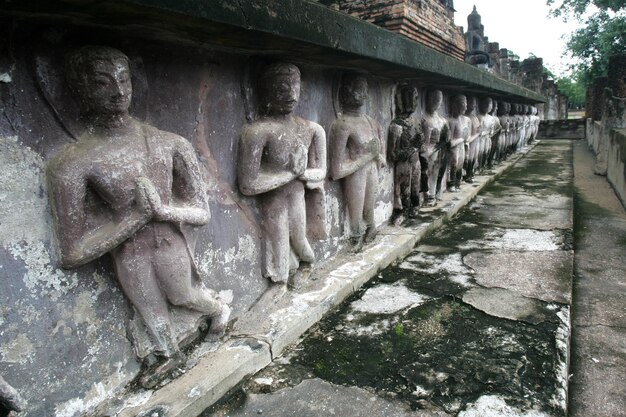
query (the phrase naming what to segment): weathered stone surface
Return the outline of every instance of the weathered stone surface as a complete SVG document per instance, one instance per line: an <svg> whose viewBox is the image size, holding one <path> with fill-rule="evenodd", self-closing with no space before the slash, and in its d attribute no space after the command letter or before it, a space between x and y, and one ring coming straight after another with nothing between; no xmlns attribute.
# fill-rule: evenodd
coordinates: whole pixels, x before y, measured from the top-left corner
<svg viewBox="0 0 626 417"><path fill-rule="evenodd" d="M185 374L185 378L177 378L158 390L154 391L147 391L127 400L127 404L118 411L103 410L97 411L95 415L108 415L104 413L116 412L118 417L135 417L139 412L143 412L146 416L151 416L150 410L162 408L167 411L167 417L196 417L205 409L223 395L234 385L245 376L256 372L269 364L271 360L270 348L267 344L250 338L243 338L229 341L199 360L197 364Z"/></svg>
<svg viewBox="0 0 626 417"><path fill-rule="evenodd" d="M546 304L534 299L521 296L518 292L500 288L472 288L465 293L462 297L463 301L484 312L491 315L512 320L519 320L528 322L533 324L537 324L547 320L554 319L554 309L547 308Z"/></svg>
<svg viewBox="0 0 626 417"><path fill-rule="evenodd" d="M607 172L607 178L624 207L626 208L626 129L616 129L610 133L610 142L608 151Z"/></svg>
<svg viewBox="0 0 626 417"><path fill-rule="evenodd" d="M569 251L520 252L502 251L488 253L477 252L464 255L463 262L475 271L474 278L477 284L491 288L495 287L513 290L522 295L544 301L569 304L571 300L571 280L573 269L573 253Z"/></svg>
<svg viewBox="0 0 626 417"><path fill-rule="evenodd" d="M575 326L573 333L573 345L571 390L570 399L570 415L574 417L599 416L618 416L622 417L626 415L626 384L624 384L624 372L626 368L626 332L623 328L613 328L605 326Z"/></svg>
<svg viewBox="0 0 626 417"><path fill-rule="evenodd" d="M576 212L575 233L576 239L573 324L570 399L570 415L574 417L599 416L626 416L626 386L623 381L626 373L626 302L623 296L626 290L626 260L624 253L626 246L626 212L604 178L593 174L593 157L583 143L576 143L574 155L576 198Z"/></svg>
<svg viewBox="0 0 626 417"><path fill-rule="evenodd" d="M449 415L442 412L412 411L408 406L391 402L360 388L335 385L317 378L306 380L292 388L286 388L268 395L258 394L247 394L244 406L239 409L212 412L210 416L221 417L249 417L261 415L270 415L274 417L325 417L366 416L405 417L444 417Z"/></svg>

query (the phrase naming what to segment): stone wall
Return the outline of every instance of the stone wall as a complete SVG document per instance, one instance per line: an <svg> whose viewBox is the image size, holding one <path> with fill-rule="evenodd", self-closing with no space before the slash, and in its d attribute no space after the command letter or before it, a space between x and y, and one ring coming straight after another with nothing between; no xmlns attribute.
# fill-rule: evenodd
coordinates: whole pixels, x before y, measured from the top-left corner
<svg viewBox="0 0 626 417"><path fill-rule="evenodd" d="M617 195L626 210L626 129L616 129L611 132L609 154L607 174L607 179L614 189Z"/></svg>
<svg viewBox="0 0 626 417"><path fill-rule="evenodd" d="M156 359L142 354L141 320L119 285L112 259L107 255L73 269L62 268L46 170L52 158L81 137L81 117L66 80L66 55L84 45L101 44L122 50L130 60L133 95L130 114L146 126L182 136L194 149L212 217L199 231L194 253L200 282L231 301L233 321L252 307L271 285L262 275L263 242L259 199L242 195L237 178L240 135L249 122L258 116L258 71L271 61L289 61L299 65L302 82L300 98L295 114L320 125L328 133L339 111L338 86L345 69L357 70L380 65L375 73L363 71L369 84L366 112L386 133L393 116L393 97L397 84L409 82L420 90L416 118L424 114L426 91L435 87L444 89L442 116L448 116L448 98L464 90L445 87L452 77L429 73L429 78L397 78L405 66L359 55L356 49L335 66L326 61L329 51L319 46L321 34L310 35L316 45L283 35L269 51L251 51L249 45L262 34L249 32L252 20L247 20L236 36L232 24L215 43L204 43L205 36L190 35L207 27L217 31L218 23L200 24L190 18L181 23L175 15L161 11L150 30L138 30L124 24L108 26L108 20L85 26L74 21L75 11L53 20L39 19L38 9L33 20L0 15L0 105L0 164L4 169L0 186L0 275L0 373L24 398L27 404L20 417L78 416L121 390L132 388L145 365ZM311 242L319 266L346 249L349 240L345 200L340 183L326 178L323 204L329 237ZM375 198L375 223L387 223L392 213L393 174L390 164L377 171L379 190ZM482 84L474 84L471 95L492 96L511 102L536 102L538 96L513 86L503 85L527 95L514 95L499 88L499 81L480 76ZM184 308L169 306L182 345L192 346L198 317ZM268 11L267 19L278 17L282 8ZM159 32L170 18L175 21L169 31ZM304 58L297 52L306 49L319 51ZM226 6L217 15L222 20L230 9ZM94 17L114 15L108 8ZM365 33L369 28L353 24ZM192 23L193 29L177 26Z"/></svg>
<svg viewBox="0 0 626 417"><path fill-rule="evenodd" d="M584 139L586 136L586 121L583 119L578 119L576 120L542 120L540 124L537 137L540 139L545 138L574 139Z"/></svg>
<svg viewBox="0 0 626 417"><path fill-rule="evenodd" d="M399 34L460 60L464 60L465 52L465 45L463 36L453 22L453 11L438 0L378 0L374 1L364 0L329 0L320 2L328 5L332 8L341 11Z"/></svg>
<svg viewBox="0 0 626 417"><path fill-rule="evenodd" d="M624 77L624 63L626 59L626 55L615 55L610 57L607 76L598 77L594 79L591 86L587 91L587 102L592 104L590 116L587 120L587 140L590 148L595 155L596 161L594 169L596 174L610 176L609 180L623 203L624 201L624 190L623 185L626 180L626 171L624 171L624 137L623 130L626 126L626 81Z"/></svg>

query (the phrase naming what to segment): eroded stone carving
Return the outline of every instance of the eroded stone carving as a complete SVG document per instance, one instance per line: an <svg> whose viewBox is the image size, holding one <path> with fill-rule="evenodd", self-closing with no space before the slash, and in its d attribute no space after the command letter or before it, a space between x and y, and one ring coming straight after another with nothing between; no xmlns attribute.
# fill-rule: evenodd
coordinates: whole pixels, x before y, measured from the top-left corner
<svg viewBox="0 0 626 417"><path fill-rule="evenodd" d="M491 112L493 105L492 99L488 97L482 97L479 104L479 113L478 117L480 125L481 148L480 167L483 168L491 166L490 158L492 147L492 142L493 138L496 134L496 125L495 118L489 114Z"/></svg>
<svg viewBox="0 0 626 417"><path fill-rule="evenodd" d="M500 159L505 160L507 159L511 141L511 120L509 116L510 108L510 104L507 102L501 102L498 108L498 118L500 122L502 129L500 137L498 142L499 146Z"/></svg>
<svg viewBox="0 0 626 417"><path fill-rule="evenodd" d="M492 118L494 125L493 133L491 137L491 145L489 154L487 160L487 167L491 168L501 160L501 153L503 133L503 129L500 120L497 116L498 108L499 105L497 101L489 98L484 98L481 102L481 106L487 106L490 100L492 104L491 109L488 113Z"/></svg>
<svg viewBox="0 0 626 417"><path fill-rule="evenodd" d="M364 243L373 240L377 233L374 216L375 203L378 192L378 169L385 164L386 146L380 125L365 113L365 105L368 95L368 84L365 76L349 73L343 76L340 92L340 100L342 112L332 124L329 132L330 154L330 175L333 180L342 180L343 191L348 213L350 226L349 234L353 250L357 251L361 249Z"/></svg>
<svg viewBox="0 0 626 417"><path fill-rule="evenodd" d="M211 318L210 332L219 334L223 332L230 313L229 307L216 293L203 285L194 261L195 229L208 223L210 215L194 149L187 140L175 134L159 130L132 117L129 113L132 91L128 58L120 51L108 47L88 46L77 50L67 58L67 83L78 99L87 128L76 143L67 145L48 163L48 176L57 227L62 267L75 268L107 254L111 254L120 286L144 322L154 347L153 353L161 359L160 364L141 379L144 386L152 386L167 373L180 364L183 358L172 326L168 304L195 310Z"/></svg>
<svg viewBox="0 0 626 417"><path fill-rule="evenodd" d="M467 101L467 109L465 114L470 120L471 131L470 136L467 142L464 167L465 171L465 176L464 180L469 183L473 182L475 172L480 165L482 148L485 146L482 142L480 121L476 114L476 98L472 96Z"/></svg>
<svg viewBox="0 0 626 417"><path fill-rule="evenodd" d="M300 72L297 66L287 63L274 63L266 67L260 76L259 85L262 106L260 118L245 127L240 139L238 170L239 187L242 193L249 196L258 196L260 203L261 221L264 243L263 275L273 282L286 284L291 274L294 280L293 285L298 286L310 272L315 256L307 237L307 209L305 193L312 192L323 193L326 174L326 138L324 130L319 124L303 119L292 114L298 102L300 94Z"/></svg>
<svg viewBox="0 0 626 417"><path fill-rule="evenodd" d="M389 159L394 165L394 212L391 220L399 222L405 215L415 217L418 213L420 204L421 180L421 174L420 151L424 143L421 126L414 116L418 101L418 93L416 88L408 85L402 85L397 89L395 98L396 106L396 116L389 126L388 147Z"/></svg>
<svg viewBox="0 0 626 417"><path fill-rule="evenodd" d="M445 177L446 165L446 149L450 140L450 131L447 120L441 116L438 111L441 106L443 99L443 93L439 90L432 90L427 94L426 109L426 113L421 123L424 136L424 142L422 160L422 173L425 177L425 181L427 185L427 192L426 204L432 206L436 204L436 196L443 191L442 183Z"/></svg>
<svg viewBox="0 0 626 417"><path fill-rule="evenodd" d="M449 149L448 182L448 191L456 192L460 189L466 145L469 141L472 128L472 124L470 118L464 115L467 110L467 99L465 95L455 95L450 102L450 117L448 121L450 129L450 135L451 137Z"/></svg>

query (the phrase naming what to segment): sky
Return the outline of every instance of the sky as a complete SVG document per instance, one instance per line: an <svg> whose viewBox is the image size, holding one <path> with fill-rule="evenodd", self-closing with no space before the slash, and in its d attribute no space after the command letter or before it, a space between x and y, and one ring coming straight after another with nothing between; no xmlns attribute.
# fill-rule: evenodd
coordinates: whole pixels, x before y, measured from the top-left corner
<svg viewBox="0 0 626 417"><path fill-rule="evenodd" d="M564 34L573 32L579 24L575 22L564 23L560 18L548 18L549 8L546 4L546 0L455 0L455 24L467 30L467 17L475 4L480 15L490 42L499 42L501 48L506 48L516 53L522 59L527 58L531 53L544 59L544 65L558 76L566 71L569 58L562 56L565 46L565 40L561 39Z"/></svg>

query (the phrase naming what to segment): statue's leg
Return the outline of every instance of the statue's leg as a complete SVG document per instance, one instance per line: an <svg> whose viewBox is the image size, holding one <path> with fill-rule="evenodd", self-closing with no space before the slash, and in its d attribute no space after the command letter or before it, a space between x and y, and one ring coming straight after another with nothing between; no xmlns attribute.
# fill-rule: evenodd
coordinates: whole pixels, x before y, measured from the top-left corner
<svg viewBox="0 0 626 417"><path fill-rule="evenodd" d="M264 248L264 268L263 275L268 278L273 282L287 283L289 274L290 260L289 226L288 211L288 201L283 193L278 190L275 190L262 196L261 213L262 218L261 225Z"/></svg>
<svg viewBox="0 0 626 417"><path fill-rule="evenodd" d="M362 222L365 199L366 185L366 179L367 177L365 168L367 165L350 175L344 178L342 183L346 206L349 217L350 231L350 238L356 238L362 236L364 232Z"/></svg>
<svg viewBox="0 0 626 417"><path fill-rule="evenodd" d="M299 181L294 181L284 187L289 187L288 191L285 195L288 200L289 230L290 236L290 241L294 251L301 261L313 264L315 260L315 256L306 235L307 228L306 221L306 210L304 184Z"/></svg>
<svg viewBox="0 0 626 417"><path fill-rule="evenodd" d="M409 206L407 204L410 193L410 165L405 161L396 162L394 176L395 183L394 186L394 210L401 211Z"/></svg>
<svg viewBox="0 0 626 417"><path fill-rule="evenodd" d="M218 299L215 293L195 284L193 278L191 260L184 237L169 224L162 224L158 229L157 247L155 249L153 267L160 287L167 299L172 305L184 307L201 312L209 316L214 317L222 312L224 303Z"/></svg>
<svg viewBox="0 0 626 417"><path fill-rule="evenodd" d="M377 163L371 160L363 169L366 175L365 180L366 185L363 197L364 202L363 209L363 217L366 227L365 241L370 241L374 239L377 233L375 221L375 207L378 190L378 174Z"/></svg>
<svg viewBox="0 0 626 417"><path fill-rule="evenodd" d="M168 358L175 356L179 350L172 330L167 302L159 285L154 269L153 253L154 249L154 238L151 227L145 227L133 237L112 252L117 277L124 293L143 320L155 347L155 354Z"/></svg>
<svg viewBox="0 0 626 417"><path fill-rule="evenodd" d="M412 156L410 162L410 197L412 207L418 207L420 204L421 176L421 163L419 155L416 151Z"/></svg>
<svg viewBox="0 0 626 417"><path fill-rule="evenodd" d="M428 184L427 197L430 203L434 203L436 196L437 189L439 170L440 172L440 158L439 154L443 151L435 151L428 160L427 169L427 180L426 178Z"/></svg>

